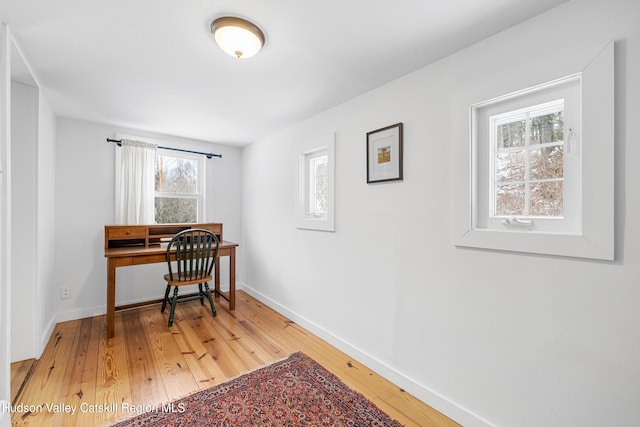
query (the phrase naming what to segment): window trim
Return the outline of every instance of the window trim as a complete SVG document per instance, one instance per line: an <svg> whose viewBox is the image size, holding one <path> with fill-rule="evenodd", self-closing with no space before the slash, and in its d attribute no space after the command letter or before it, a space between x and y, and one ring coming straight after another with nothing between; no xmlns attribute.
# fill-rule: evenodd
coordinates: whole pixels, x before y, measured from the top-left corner
<svg viewBox="0 0 640 427"><path fill-rule="evenodd" d="M302 229L335 232L335 193L335 137L333 133L302 144L298 153L295 206L295 224L298 229ZM308 178L310 161L318 157L313 155L321 152L326 152L327 158L327 213L323 215L315 215L308 212L308 205L310 197L309 179Z"/></svg>
<svg viewBox="0 0 640 427"><path fill-rule="evenodd" d="M581 200L581 230L577 234L531 231L519 229L495 230L479 227L474 222L477 205L474 195L478 193L473 175L477 172L477 158L471 142L474 131L470 124L465 138L457 138L453 148L454 170L454 217L453 222L454 242L456 246L606 260L615 260L614 228L614 43L611 42L588 57L581 55L563 59L562 64L555 69L556 78L580 73L582 81L581 104L582 112L581 129L576 132L581 141L582 167ZM522 81L531 81L540 75L554 75L554 70L536 71L536 76L524 72L519 75ZM473 122L470 106L478 102L467 98L463 105L458 108L465 111L467 123ZM496 84L493 89L506 91L501 84ZM509 72L518 74L516 69ZM544 79L551 82L555 78ZM485 95L481 99L492 98Z"/></svg>

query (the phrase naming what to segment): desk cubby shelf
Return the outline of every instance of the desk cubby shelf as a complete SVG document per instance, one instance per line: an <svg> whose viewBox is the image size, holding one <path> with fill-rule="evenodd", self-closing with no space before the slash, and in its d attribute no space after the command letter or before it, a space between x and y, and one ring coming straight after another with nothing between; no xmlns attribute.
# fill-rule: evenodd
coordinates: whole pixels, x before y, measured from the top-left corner
<svg viewBox="0 0 640 427"><path fill-rule="evenodd" d="M193 228L201 228L210 230L217 235L219 241L223 242L222 223L209 223L187 224L167 224L145 225L105 225L105 249L110 249L122 247L140 246L143 247L156 246L169 239L179 232L185 230Z"/></svg>

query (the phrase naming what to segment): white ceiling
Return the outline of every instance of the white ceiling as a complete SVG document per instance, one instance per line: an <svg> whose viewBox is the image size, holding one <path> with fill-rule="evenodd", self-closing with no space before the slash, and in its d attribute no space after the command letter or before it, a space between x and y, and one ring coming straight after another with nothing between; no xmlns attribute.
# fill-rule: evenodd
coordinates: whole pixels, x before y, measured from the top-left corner
<svg viewBox="0 0 640 427"><path fill-rule="evenodd" d="M0 19L8 24L55 112L59 115L102 122L165 134L226 144L246 145L428 64L553 7L566 0L279 0L1 0ZM222 52L215 44L209 30L210 21L225 14L250 19L264 30L267 40L264 49L254 58L239 61Z"/></svg>

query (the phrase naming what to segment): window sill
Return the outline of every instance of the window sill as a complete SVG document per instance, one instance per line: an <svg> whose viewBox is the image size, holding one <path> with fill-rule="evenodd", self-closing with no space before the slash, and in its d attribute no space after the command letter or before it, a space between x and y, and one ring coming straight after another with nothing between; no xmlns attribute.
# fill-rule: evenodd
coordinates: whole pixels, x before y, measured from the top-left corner
<svg viewBox="0 0 640 427"><path fill-rule="evenodd" d="M600 235L557 233L531 231L472 229L464 233L456 239L455 246L460 247L466 247L539 254L608 260L614 260L613 233L599 233Z"/></svg>

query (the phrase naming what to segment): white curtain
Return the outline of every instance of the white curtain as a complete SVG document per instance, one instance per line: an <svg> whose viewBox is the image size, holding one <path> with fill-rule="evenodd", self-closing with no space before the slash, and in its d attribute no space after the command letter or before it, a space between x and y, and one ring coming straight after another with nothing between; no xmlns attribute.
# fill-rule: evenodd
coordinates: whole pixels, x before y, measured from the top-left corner
<svg viewBox="0 0 640 427"><path fill-rule="evenodd" d="M121 154L119 200L119 207L116 213L116 223L121 224L151 224L155 223L154 204L154 195L155 173L157 146L146 142L123 139L121 146Z"/></svg>

